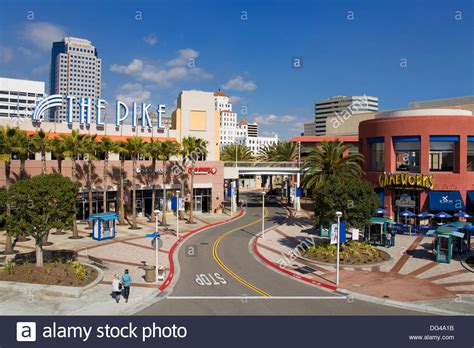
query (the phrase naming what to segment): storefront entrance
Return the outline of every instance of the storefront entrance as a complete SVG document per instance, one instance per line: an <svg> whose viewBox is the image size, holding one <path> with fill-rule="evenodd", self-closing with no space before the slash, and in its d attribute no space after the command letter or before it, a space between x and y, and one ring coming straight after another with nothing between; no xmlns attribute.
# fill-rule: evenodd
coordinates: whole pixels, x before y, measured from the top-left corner
<svg viewBox="0 0 474 348"><path fill-rule="evenodd" d="M212 192L211 188L195 188L193 191L194 194L193 199L193 211L198 212L207 213L211 212L211 204Z"/></svg>
<svg viewBox="0 0 474 348"><path fill-rule="evenodd" d="M419 207L420 207L420 190L411 190L401 189L395 188L393 194L393 201L392 203L394 208L395 218L396 223L405 223L405 218L399 216L400 212L406 209L416 214L420 213Z"/></svg>
<svg viewBox="0 0 474 348"><path fill-rule="evenodd" d="M77 214L77 218L84 221L88 219L91 214L101 213L104 212L103 205L103 192L98 191L92 193L92 212L89 211L89 192L81 192L78 197L77 206L76 204ZM108 191L107 194L107 211L116 211L117 199L117 191Z"/></svg>

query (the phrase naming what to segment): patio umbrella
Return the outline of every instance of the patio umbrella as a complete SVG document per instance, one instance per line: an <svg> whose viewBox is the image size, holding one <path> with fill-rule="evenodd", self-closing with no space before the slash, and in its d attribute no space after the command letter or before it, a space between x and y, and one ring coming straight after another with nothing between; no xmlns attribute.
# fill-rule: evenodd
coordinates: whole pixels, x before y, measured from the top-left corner
<svg viewBox="0 0 474 348"><path fill-rule="evenodd" d="M425 211L426 212L423 212L417 215L418 218L423 219L430 218L434 215L432 214L431 214Z"/></svg>
<svg viewBox="0 0 474 348"><path fill-rule="evenodd" d="M405 218L405 223L407 226L407 221L409 217L416 217L416 214L406 209L399 213L400 216L404 216ZM410 236L411 234L411 226L409 230L410 232Z"/></svg>
<svg viewBox="0 0 474 348"><path fill-rule="evenodd" d="M435 218L439 218L441 219L441 223L442 223L442 219L445 218L452 218L452 215L449 214L445 212L440 212L434 215Z"/></svg>
<svg viewBox="0 0 474 348"><path fill-rule="evenodd" d="M459 211L459 212L454 214L454 216L464 218L469 218L472 216L463 211Z"/></svg>
<svg viewBox="0 0 474 348"><path fill-rule="evenodd" d="M383 208L379 208L375 210L375 214L388 214L388 211Z"/></svg>

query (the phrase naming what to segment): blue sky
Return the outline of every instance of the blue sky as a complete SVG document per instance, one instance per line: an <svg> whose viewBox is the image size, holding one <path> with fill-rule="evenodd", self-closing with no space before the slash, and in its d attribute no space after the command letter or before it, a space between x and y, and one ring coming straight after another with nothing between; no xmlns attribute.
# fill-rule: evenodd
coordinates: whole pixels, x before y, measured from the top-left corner
<svg viewBox="0 0 474 348"><path fill-rule="evenodd" d="M313 119L314 101L335 95L371 95L379 97L380 110L406 107L412 101L474 95L473 42L473 2L468 0L430 1L405 0L315 1L118 1L22 1L0 0L0 76L48 81L51 42L66 36L88 38L96 46L103 63L103 97L110 102L117 98L166 104L171 110L179 92L184 89L215 90L220 87L235 100L234 107L240 117L259 122L262 134L269 135L275 132L284 139L302 132L302 123ZM292 64L294 57L302 59L302 66L296 70Z"/></svg>

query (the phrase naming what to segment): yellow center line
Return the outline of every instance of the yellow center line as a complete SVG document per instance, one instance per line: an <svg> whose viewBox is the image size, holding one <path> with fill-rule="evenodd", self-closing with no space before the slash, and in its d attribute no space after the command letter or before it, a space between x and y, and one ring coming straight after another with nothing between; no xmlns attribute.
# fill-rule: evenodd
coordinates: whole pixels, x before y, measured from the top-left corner
<svg viewBox="0 0 474 348"><path fill-rule="evenodd" d="M231 234L258 223L262 221L259 219L255 221L240 227L236 228L221 235L214 243L212 253L215 260L221 267L222 269L239 282L249 288L260 294L265 297L271 297L271 295L245 280L241 277L231 270L224 263L220 258L217 251L218 247L220 243L223 239ZM264 217L268 217L268 209L265 209Z"/></svg>

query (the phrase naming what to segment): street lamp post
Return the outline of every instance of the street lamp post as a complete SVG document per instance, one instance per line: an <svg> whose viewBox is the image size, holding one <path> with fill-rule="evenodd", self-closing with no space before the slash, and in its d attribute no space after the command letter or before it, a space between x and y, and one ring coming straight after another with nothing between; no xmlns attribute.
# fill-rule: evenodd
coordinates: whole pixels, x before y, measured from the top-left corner
<svg viewBox="0 0 474 348"><path fill-rule="evenodd" d="M178 239L179 237L179 200L180 190L177 190L176 193L176 235Z"/></svg>
<svg viewBox="0 0 474 348"><path fill-rule="evenodd" d="M336 212L337 220L337 242L336 261L336 286L340 285L339 284L339 270L340 266L339 257L340 237L340 219L342 215L342 212L338 211Z"/></svg>
<svg viewBox="0 0 474 348"><path fill-rule="evenodd" d="M264 237L264 227L265 211L265 196L266 192L264 191L262 191L262 240Z"/></svg>
<svg viewBox="0 0 474 348"><path fill-rule="evenodd" d="M159 246L158 237L155 237L155 281L158 282L158 258ZM158 217L160 212L159 210L155 210L154 212L155 214L155 233L158 234Z"/></svg>

